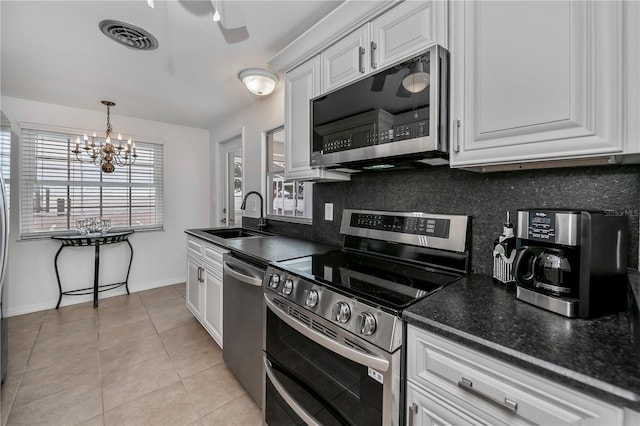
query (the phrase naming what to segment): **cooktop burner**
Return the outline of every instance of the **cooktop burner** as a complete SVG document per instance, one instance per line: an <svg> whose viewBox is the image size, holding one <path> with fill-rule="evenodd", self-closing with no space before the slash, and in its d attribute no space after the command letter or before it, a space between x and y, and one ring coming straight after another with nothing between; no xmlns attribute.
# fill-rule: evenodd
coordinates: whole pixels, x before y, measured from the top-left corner
<svg viewBox="0 0 640 426"><path fill-rule="evenodd" d="M356 297L384 307L399 311L457 279L464 274L439 271L430 267L404 263L378 256L339 250L335 250L327 253L281 262L289 270L302 274L307 278L332 287Z"/></svg>
<svg viewBox="0 0 640 426"><path fill-rule="evenodd" d="M416 212L390 212L344 209L340 232L344 237L342 249L320 254L269 264L264 281L266 307L294 318L304 327L317 331L324 327L313 319L320 317L342 330L390 352L396 351L402 344L401 314L404 309L465 275L469 272L470 252L469 248L470 216L431 214ZM330 332L330 338L337 338L338 334Z"/></svg>

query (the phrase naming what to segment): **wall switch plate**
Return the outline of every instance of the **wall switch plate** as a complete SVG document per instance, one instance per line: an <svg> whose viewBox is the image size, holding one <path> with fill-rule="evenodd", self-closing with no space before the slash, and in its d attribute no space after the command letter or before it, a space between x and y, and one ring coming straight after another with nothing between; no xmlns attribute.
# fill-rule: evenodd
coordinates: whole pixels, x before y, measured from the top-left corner
<svg viewBox="0 0 640 426"><path fill-rule="evenodd" d="M328 221L333 221L333 203L325 203L325 220Z"/></svg>

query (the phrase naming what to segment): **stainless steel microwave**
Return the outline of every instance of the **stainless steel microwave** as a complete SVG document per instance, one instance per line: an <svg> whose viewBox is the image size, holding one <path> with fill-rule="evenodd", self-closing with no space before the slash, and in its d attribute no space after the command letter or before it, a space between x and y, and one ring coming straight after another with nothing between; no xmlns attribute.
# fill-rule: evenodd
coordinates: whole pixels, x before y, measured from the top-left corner
<svg viewBox="0 0 640 426"><path fill-rule="evenodd" d="M334 91L311 100L312 133L311 138L311 166L350 170L368 170L410 166L448 164L448 93L449 89L448 52L440 46L435 45L416 57L385 69Z"/></svg>

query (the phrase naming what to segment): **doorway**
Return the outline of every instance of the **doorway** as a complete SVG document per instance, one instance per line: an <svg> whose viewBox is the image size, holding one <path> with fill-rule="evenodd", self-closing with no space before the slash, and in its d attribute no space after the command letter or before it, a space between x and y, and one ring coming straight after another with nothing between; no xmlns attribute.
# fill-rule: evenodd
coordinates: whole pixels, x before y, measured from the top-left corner
<svg viewBox="0 0 640 426"><path fill-rule="evenodd" d="M218 170L224 171L217 182L218 204L219 208L220 226L241 226L242 222L242 211L240 208L243 197L243 165L242 134L241 133L219 144Z"/></svg>

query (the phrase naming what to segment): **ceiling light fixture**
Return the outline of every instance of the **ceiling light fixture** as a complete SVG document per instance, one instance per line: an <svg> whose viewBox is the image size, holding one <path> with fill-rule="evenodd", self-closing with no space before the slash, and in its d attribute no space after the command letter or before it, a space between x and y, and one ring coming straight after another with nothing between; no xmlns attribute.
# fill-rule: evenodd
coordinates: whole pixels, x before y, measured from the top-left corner
<svg viewBox="0 0 640 426"><path fill-rule="evenodd" d="M428 87L430 81L430 77L428 73L424 71L424 64L421 60L412 64L410 68L410 72L407 76L403 78L402 83L403 87L408 91L412 93L416 93L420 92Z"/></svg>
<svg viewBox="0 0 640 426"><path fill-rule="evenodd" d="M278 77L274 74L268 71L261 69L247 69L239 72L239 78L251 93L261 96L266 96L273 92L278 81Z"/></svg>
<svg viewBox="0 0 640 426"><path fill-rule="evenodd" d="M147 3L149 7L153 9L154 7L154 0L147 0Z"/></svg>
<svg viewBox="0 0 640 426"><path fill-rule="evenodd" d="M107 173L113 173L115 170L115 163L119 166L129 166L135 163L137 157L135 144L130 137L123 147L122 137L119 133L117 137L118 143L116 147L112 142L111 137L112 129L110 121L110 107L115 106L115 103L110 101L101 101L101 103L107 107L107 123L106 136L104 140L104 145L99 139L96 145L96 134L94 131L90 144L87 134L84 135L84 147L80 151L80 145L81 141L79 135L76 139L75 144L75 150L72 151L75 155L78 161L85 163L92 163L101 168L102 172ZM84 151L85 158L81 158L80 154Z"/></svg>

